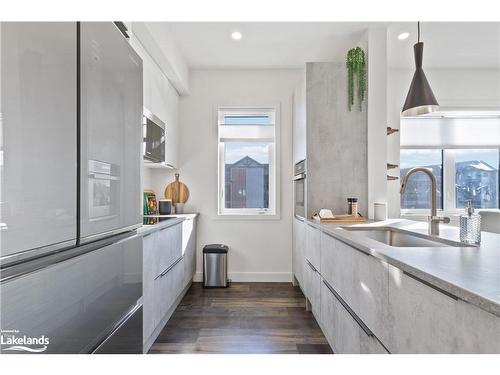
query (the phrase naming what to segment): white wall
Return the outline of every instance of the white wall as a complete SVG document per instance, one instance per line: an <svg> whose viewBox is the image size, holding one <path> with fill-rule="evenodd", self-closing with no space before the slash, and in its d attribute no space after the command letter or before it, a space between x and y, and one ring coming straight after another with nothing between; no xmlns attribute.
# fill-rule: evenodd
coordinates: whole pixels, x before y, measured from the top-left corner
<svg viewBox="0 0 500 375"><path fill-rule="evenodd" d="M197 247L197 279L201 281L202 263L201 252L203 245L211 243L224 243L230 247L229 260L229 277L234 281L291 281L291 259L293 202L292 189L292 93L301 76L303 70L195 70L190 72L190 95L180 98L179 116L180 120L179 163L180 178L190 188L190 197L185 206L185 212L199 212ZM216 107L227 105L261 106L280 104L281 149L281 166L280 170L281 190L280 198L281 208L280 218L275 220L263 219L225 219L217 216L217 160L217 142ZM153 170L151 174L151 183L158 196L162 196L165 186L173 180L173 171Z"/></svg>
<svg viewBox="0 0 500 375"><path fill-rule="evenodd" d="M387 203L387 188L386 177L387 173L386 164L387 163L385 151L387 147L386 125L387 119L387 107L386 103L387 97L387 35L385 27L371 27L367 33L368 71L368 104L367 108L368 114L368 124L367 128L368 134L368 203L368 215L370 219L374 219L374 203Z"/></svg>
<svg viewBox="0 0 500 375"><path fill-rule="evenodd" d="M429 82L440 105L445 106L498 106L500 102L500 70L496 69L424 69ZM399 129L400 114L413 74L413 70L392 69L388 70L387 105L388 126ZM400 213L400 181L387 181L389 217L399 217ZM399 132L388 137L387 162L399 164ZM399 175L399 169L393 169L390 174Z"/></svg>

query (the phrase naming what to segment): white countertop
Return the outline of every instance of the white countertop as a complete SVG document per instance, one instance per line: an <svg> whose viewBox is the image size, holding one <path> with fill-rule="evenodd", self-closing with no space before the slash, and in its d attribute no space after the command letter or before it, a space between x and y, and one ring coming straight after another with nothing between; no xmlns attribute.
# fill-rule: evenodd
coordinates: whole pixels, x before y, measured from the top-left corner
<svg viewBox="0 0 500 375"><path fill-rule="evenodd" d="M162 220L155 224L143 225L137 231L138 234L144 236L151 233L156 231L162 229L178 224L185 220L195 219L200 213L184 213L186 214L162 215L148 215L147 217L167 218L169 220Z"/></svg>
<svg viewBox="0 0 500 375"><path fill-rule="evenodd" d="M392 219L380 222L356 223L323 223L310 219L307 223L356 248L372 255L422 280L459 298L494 314L500 317L500 234L482 232L481 246L459 247L450 246L436 247L393 247L371 239L353 231L343 230L344 226L377 226L397 228L427 236L427 223L400 219ZM441 225L439 238L452 241L459 242L459 228L447 225Z"/></svg>

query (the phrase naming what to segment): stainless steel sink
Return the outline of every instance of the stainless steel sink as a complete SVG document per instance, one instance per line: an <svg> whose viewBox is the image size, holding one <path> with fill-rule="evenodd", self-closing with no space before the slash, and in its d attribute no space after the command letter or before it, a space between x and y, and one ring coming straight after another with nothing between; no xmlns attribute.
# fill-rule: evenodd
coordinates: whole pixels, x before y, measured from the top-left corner
<svg viewBox="0 0 500 375"><path fill-rule="evenodd" d="M360 235L385 244L390 246L399 247L446 247L450 246L455 247L459 247L468 246L468 245L458 242L443 239L425 238L426 236L422 234L418 234L387 227L345 227L344 230L355 232Z"/></svg>

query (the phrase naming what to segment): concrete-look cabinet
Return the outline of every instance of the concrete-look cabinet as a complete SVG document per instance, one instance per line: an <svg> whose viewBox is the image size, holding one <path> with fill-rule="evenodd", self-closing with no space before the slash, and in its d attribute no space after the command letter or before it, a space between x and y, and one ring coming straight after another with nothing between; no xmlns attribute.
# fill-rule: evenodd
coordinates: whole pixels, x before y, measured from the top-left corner
<svg viewBox="0 0 500 375"><path fill-rule="evenodd" d="M143 235L143 349L145 353L149 349L177 306L190 284L194 275L196 266L196 218L189 218L181 222L147 234Z"/></svg>
<svg viewBox="0 0 500 375"><path fill-rule="evenodd" d="M364 322L381 339L387 332L388 300L388 274L387 265L379 260L344 243L323 232L321 232L321 248L322 274L326 281L337 290L340 295Z"/></svg>
<svg viewBox="0 0 500 375"><path fill-rule="evenodd" d="M296 279L301 286L305 285L304 284L304 263L305 255L304 257L305 245L306 229L306 225L302 219L293 218L293 240L292 261L293 273Z"/></svg>
<svg viewBox="0 0 500 375"><path fill-rule="evenodd" d="M389 265L389 305L391 315L389 321L389 336L386 342L389 350L394 353L500 353L500 318L422 282L404 273L397 268Z"/></svg>
<svg viewBox="0 0 500 375"><path fill-rule="evenodd" d="M354 314L344 306L339 297L331 286L324 280L321 286L321 316L320 325L323 329L324 333L334 352L338 354L357 354L361 353L372 354L386 354L387 352L383 346L373 334L362 324L357 321Z"/></svg>
<svg viewBox="0 0 500 375"><path fill-rule="evenodd" d="M322 278L319 272L310 262L306 260L305 263L304 273L305 285L305 293L309 302L311 310L317 320L320 320L321 314L321 286Z"/></svg>
<svg viewBox="0 0 500 375"><path fill-rule="evenodd" d="M321 271L321 261L320 256L321 258L320 251L321 231L309 224L307 224L306 233L306 238L305 259L311 263L320 273Z"/></svg>
<svg viewBox="0 0 500 375"><path fill-rule="evenodd" d="M370 254L356 248L338 239L328 232L308 224L306 228L307 233L303 288L310 306L334 352L341 353L500 353L500 318L443 290L401 270ZM319 253L320 267L316 267L311 260L318 259Z"/></svg>

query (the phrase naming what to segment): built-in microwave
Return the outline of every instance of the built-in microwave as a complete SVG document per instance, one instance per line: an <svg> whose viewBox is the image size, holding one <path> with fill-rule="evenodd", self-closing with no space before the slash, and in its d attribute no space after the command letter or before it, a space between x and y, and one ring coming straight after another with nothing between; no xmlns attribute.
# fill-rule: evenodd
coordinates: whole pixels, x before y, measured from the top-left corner
<svg viewBox="0 0 500 375"><path fill-rule="evenodd" d="M143 125L143 154L145 162L156 163L165 163L165 125L161 120L148 110L144 108Z"/></svg>

